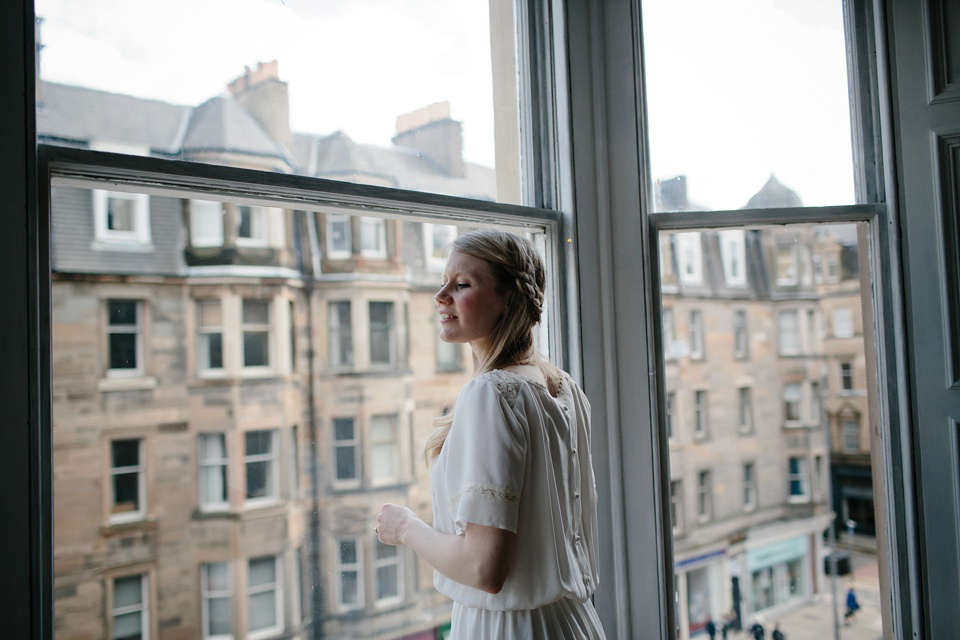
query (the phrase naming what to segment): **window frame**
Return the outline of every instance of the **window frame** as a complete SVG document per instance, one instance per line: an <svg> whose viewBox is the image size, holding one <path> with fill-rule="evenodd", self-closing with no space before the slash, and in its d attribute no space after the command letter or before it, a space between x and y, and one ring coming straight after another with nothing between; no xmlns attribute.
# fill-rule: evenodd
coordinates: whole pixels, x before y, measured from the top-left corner
<svg viewBox="0 0 960 640"><path fill-rule="evenodd" d="M219 298L196 298L194 307L196 315L196 341L197 345L196 358L196 369L198 377L221 377L226 375L225 333L223 300ZM220 345L220 353L221 367L209 367L209 351L211 346L209 341L213 335L219 335ZM204 325L203 306L212 304L219 305L220 325ZM203 363L208 363L205 367Z"/></svg>
<svg viewBox="0 0 960 640"><path fill-rule="evenodd" d="M403 479L404 472L403 468L402 439L399 413L372 414L368 421L366 455L370 459L367 467L369 474L368 482L371 487L388 486L396 484ZM376 452L380 450L386 451L396 471L392 475L378 476L379 471L382 467L375 458ZM389 428L389 438L377 439L374 434L375 424L381 422L387 424Z"/></svg>
<svg viewBox="0 0 960 640"><path fill-rule="evenodd" d="M153 635L151 625L151 609L150 576L147 572L128 575L115 575L110 577L110 622L109 629L111 637L114 636L117 615L126 615L140 611L140 615L142 634L142 640L149 640ZM119 609L115 607L116 597L116 584L118 580L123 580L140 577L140 595L141 599L139 607L130 606Z"/></svg>
<svg viewBox="0 0 960 640"><path fill-rule="evenodd" d="M198 507L201 512L222 512L230 509L229 478L229 450L227 444L227 436L225 432L203 432L198 434L197 443L198 497ZM206 472L212 468L221 468L223 476L223 500L215 502L208 502L204 500L203 484ZM215 458L211 457L205 458L203 441L208 438L218 437L222 440L223 448L223 457Z"/></svg>
<svg viewBox="0 0 960 640"><path fill-rule="evenodd" d="M277 359L274 344L274 317L276 300L272 298L252 297L243 296L239 298L240 304L240 364L243 375L250 376L268 375L272 373ZM246 365L246 338L248 334L265 334L267 364ZM258 303L265 303L267 317L265 323L248 322L245 313L244 307L247 302Z"/></svg>
<svg viewBox="0 0 960 640"><path fill-rule="evenodd" d="M399 546L382 544L374 537L373 548L372 586L375 591L374 600L374 606L378 608L389 607L403 601L405 595L404 582L404 563L403 548ZM396 567L397 593L384 597L380 597L379 592L381 571L391 567ZM387 558L378 557L380 549L390 551L393 555Z"/></svg>
<svg viewBox="0 0 960 640"><path fill-rule="evenodd" d="M244 508L253 509L276 504L281 501L280 474L281 459L279 432L279 428L266 428L262 429L251 429L243 432L244 442L243 460L244 480ZM250 489L247 481L249 472L248 466L252 463L259 463L264 462L268 463L267 475L264 481L266 487L270 489L268 495L252 497L248 497ZM260 453L250 454L247 450L247 436L253 433L269 433L270 451L267 453Z"/></svg>
<svg viewBox="0 0 960 640"><path fill-rule="evenodd" d="M398 363L398 332L397 303L392 300L368 300L366 304L368 336L368 365L372 368L389 368L396 367ZM387 360L374 359L375 330L386 339ZM372 317L374 305L383 305L387 313L387 320L384 324L378 322L375 327Z"/></svg>
<svg viewBox="0 0 960 640"><path fill-rule="evenodd" d="M742 511L747 512L755 511L758 507L758 494L757 465L753 460L742 462L742 481L743 489L741 507Z"/></svg>
<svg viewBox="0 0 960 640"><path fill-rule="evenodd" d="M352 536L337 536L335 540L335 551L336 563L334 592L336 593L336 604L337 610L343 612L361 610L365 607L365 587L362 538ZM345 603L343 598L342 581L342 574L347 571L355 573L357 577L357 602L352 604ZM352 563L344 563L341 548L344 542L351 542L354 546L356 561Z"/></svg>
<svg viewBox="0 0 960 640"><path fill-rule="evenodd" d="M94 220L94 247L101 250L126 251L144 251L152 248L150 224L150 199L147 194L111 189L92 189ZM127 231L108 229L108 215L109 201L114 198L134 202L131 217L132 230Z"/></svg>
<svg viewBox="0 0 960 640"><path fill-rule="evenodd" d="M271 637L283 631L285 626L284 591L284 577L282 555L266 555L248 558L246 564L246 586L245 595L247 607L247 627L249 640L258 640ZM255 561L263 561L268 559L272 560L274 568L274 580L271 584L274 595L274 602L276 617L275 623L272 627L255 630L250 630L251 597L271 590L260 585L252 586L250 580L251 572L251 564Z"/></svg>
<svg viewBox="0 0 960 640"><path fill-rule="evenodd" d="M146 350L144 344L146 340L145 331L146 301L139 298L131 298L113 297L104 300L106 320L105 326L106 338L106 366L105 377L110 378L122 379L141 378L145 376L145 365L144 358ZM111 336L117 334L131 334L135 336L136 367L127 368L112 368ZM136 322L132 325L113 325L110 320L110 305L116 302L131 303L135 305Z"/></svg>
<svg viewBox="0 0 960 640"><path fill-rule="evenodd" d="M233 610L233 580L231 563L227 561L220 562L206 562L200 564L201 584L200 588L202 605L201 611L202 617L202 631L204 640L230 640L234 639L232 614ZM209 628L210 616L209 611L210 599L227 599L230 605L231 617L231 634L209 634ZM211 591L209 587L209 568L213 565L224 565L226 572L227 589L221 591Z"/></svg>
<svg viewBox="0 0 960 640"><path fill-rule="evenodd" d="M331 459L332 474L331 483L336 488L355 488L361 486L363 481L362 442L356 418L355 416L332 416L331 425L332 454ZM350 478L340 478L338 474L338 450L348 447L353 451L354 468L354 475ZM338 420L349 420L352 428L353 437L349 439L337 439L337 424Z"/></svg>
<svg viewBox="0 0 960 640"><path fill-rule="evenodd" d="M109 523L113 525L140 522L146 519L148 511L147 500L148 496L147 485L146 443L144 437L120 437L110 439L108 443L109 466L108 471L110 494L108 505ZM137 489L137 510L114 513L113 509L116 504L116 475L136 473ZM114 466L113 444L125 441L137 441L137 465Z"/></svg>
<svg viewBox="0 0 960 640"><path fill-rule="evenodd" d="M787 494L788 502L793 503L807 503L811 501L811 495L809 461L805 455L790 455L787 461ZM794 493L794 483L799 483L801 493ZM792 468L795 460L797 463L796 469Z"/></svg>
<svg viewBox="0 0 960 640"><path fill-rule="evenodd" d="M325 217L326 257L331 260L338 260L347 259L351 257L353 253L352 244L352 217L344 213L326 212ZM343 225L344 232L342 240L346 247L345 249L337 246L332 230L335 224Z"/></svg>

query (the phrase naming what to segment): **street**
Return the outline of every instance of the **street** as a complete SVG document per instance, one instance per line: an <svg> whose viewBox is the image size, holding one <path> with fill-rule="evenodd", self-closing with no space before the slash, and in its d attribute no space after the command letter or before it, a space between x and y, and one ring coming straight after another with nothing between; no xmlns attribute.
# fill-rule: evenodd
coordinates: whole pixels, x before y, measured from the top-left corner
<svg viewBox="0 0 960 640"><path fill-rule="evenodd" d="M767 639L771 637L774 625L778 623L787 640L881 640L882 628L877 560L875 555L861 552L851 552L853 567L851 575L837 576L836 591L838 600L837 609L839 620L839 637L834 634L834 610L829 575L827 581L826 592L813 601L776 619L763 620ZM848 626L843 621L846 594L850 586L854 587L861 608ZM751 637L745 631L729 637L741 639Z"/></svg>

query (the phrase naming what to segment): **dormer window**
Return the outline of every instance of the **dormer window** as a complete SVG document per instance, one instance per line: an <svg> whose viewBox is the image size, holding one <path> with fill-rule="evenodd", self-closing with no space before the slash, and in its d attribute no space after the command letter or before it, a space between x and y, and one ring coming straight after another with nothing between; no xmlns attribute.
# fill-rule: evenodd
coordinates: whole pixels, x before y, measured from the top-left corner
<svg viewBox="0 0 960 640"><path fill-rule="evenodd" d="M262 246L267 245L267 211L264 207L250 206L237 206L237 245Z"/></svg>
<svg viewBox="0 0 960 640"><path fill-rule="evenodd" d="M93 190L95 241L101 249L145 248L150 246L151 242L149 219L149 196L145 194L120 192L101 190Z"/></svg>
<svg viewBox="0 0 960 640"><path fill-rule="evenodd" d="M190 202L190 242L193 247L221 246L223 242L223 203L216 201L193 199Z"/></svg>
<svg viewBox="0 0 960 640"><path fill-rule="evenodd" d="M361 252L364 257L375 258L386 258L386 243L385 222L383 219L368 217L360 217Z"/></svg>

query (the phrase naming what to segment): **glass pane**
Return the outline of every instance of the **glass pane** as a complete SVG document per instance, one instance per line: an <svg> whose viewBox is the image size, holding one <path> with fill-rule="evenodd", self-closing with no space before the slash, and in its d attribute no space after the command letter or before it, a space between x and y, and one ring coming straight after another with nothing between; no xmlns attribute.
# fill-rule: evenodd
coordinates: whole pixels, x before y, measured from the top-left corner
<svg viewBox="0 0 960 640"><path fill-rule="evenodd" d="M249 629L252 631L273 627L278 623L276 605L276 595L271 591L264 593L252 594L249 599Z"/></svg>
<svg viewBox="0 0 960 640"><path fill-rule="evenodd" d="M274 584L276 580L276 561L272 558L261 558L263 559L251 560L249 567L249 583L251 587Z"/></svg>
<svg viewBox="0 0 960 640"><path fill-rule="evenodd" d="M114 640L139 640L144 637L142 626L142 614L139 612L115 615L114 622L113 636Z"/></svg>
<svg viewBox="0 0 960 640"><path fill-rule="evenodd" d="M125 301L111 300L108 305L109 315L109 324L116 327L121 326L137 326L137 301Z"/></svg>
<svg viewBox="0 0 960 640"><path fill-rule="evenodd" d="M661 231L661 305L672 312L678 341L690 343L691 309L700 311L704 358L695 360L689 343L674 348L664 362L670 481L678 639L707 637L709 627L736 639L759 620L768 636L777 624L786 637L833 637L835 613L843 614L843 593L852 584L864 607L849 637L879 638L881 631L870 447L867 429L870 402L863 382L855 395L843 388L840 360L866 368L861 291L869 291L869 277L858 270L859 243L855 225L822 225L744 228L744 282L715 277L693 285L678 279L676 232ZM724 232L705 229L691 234L701 246L687 254L698 257L697 272L722 273ZM776 283L777 251L784 237L798 250L797 282ZM828 255L842 255L843 272L831 281L803 276L807 265ZM852 335L819 332L819 317L832 317L835 309L851 309ZM863 439L851 450L844 449L844 419L861 415ZM840 560L835 572L828 558Z"/></svg>
<svg viewBox="0 0 960 640"><path fill-rule="evenodd" d="M121 578L114 580L114 610L142 604L142 580L141 576L132 576L134 577Z"/></svg>
<svg viewBox="0 0 960 640"><path fill-rule="evenodd" d="M269 332L249 332L244 332L243 341L244 367L264 367L269 366Z"/></svg>
<svg viewBox="0 0 960 640"><path fill-rule="evenodd" d="M855 202L842 4L839 0L801 0L790 2L743 0L719 3L712 0L644 0L642 16L650 165L654 191L652 206L654 211L674 211L838 205Z"/></svg>
<svg viewBox="0 0 960 640"><path fill-rule="evenodd" d="M229 635L232 631L232 610L230 598L214 598L209 600L208 607L208 635Z"/></svg>
<svg viewBox="0 0 960 640"><path fill-rule="evenodd" d="M206 0L200 10L192 0L128 3L111 1L37 0L38 40L42 45L38 99L38 131L41 142L226 165L520 204L520 125L513 3L491 0L396 2L387 1L315 0ZM257 230L244 219L236 231L241 238L257 238Z"/></svg>
<svg viewBox="0 0 960 640"><path fill-rule="evenodd" d="M140 440L116 440L111 443L112 459L112 464L113 468L117 468L135 466L139 465L140 444Z"/></svg>
<svg viewBox="0 0 960 640"><path fill-rule="evenodd" d="M269 551L289 563L298 548L304 548L304 624L316 624L324 637L404 637L449 624L451 601L434 589L431 572L393 567L398 558L379 557L372 532L378 507L386 501L411 507L428 523L433 516L422 448L438 416L449 410L472 371L463 344L460 370L437 369L438 316L434 298L443 274L430 264L423 217L392 210L383 220L389 260L363 258L358 241L344 256L328 252L326 217L333 212L359 230L357 211L321 205L307 211L299 199L277 207L277 232L284 241L268 250L236 242L230 213L220 248L189 245L190 204L197 200L218 201L203 190L159 190L152 184L146 210L153 232L150 246L119 252L94 243L92 184L56 182L52 189L52 319L55 579L54 618L58 634L89 628L94 637L110 637L112 609L88 605L87 594L99 592L118 567L140 562L156 581L155 611L177 610L185 600L196 604L198 614L164 621L164 634L198 639L216 620L199 615L205 598L201 566L217 562L243 568ZM105 300L139 299L139 347L144 378L110 378L96 369L110 325ZM246 617L255 605L254 622L272 630L299 597L277 566L274 594L260 594L251 605L248 578L234 575L233 612ZM245 335L266 332L246 326L249 320L267 320L282 333L270 335L270 359L265 366L245 367ZM220 335L221 367L216 377L199 375L198 335ZM371 323L386 328L388 351L398 366L377 366L368 346ZM330 352L340 327L356 336L351 360L336 363ZM305 448L312 438L316 456L312 464L295 465L294 424ZM112 513L115 480L121 508L149 514L143 521ZM220 316L209 321L218 330L199 334L201 318L219 301ZM172 527L179 532L172 544L155 547L155 531ZM546 244L542 227L504 227ZM118 441L118 460L132 467L114 475L113 441ZM313 611L314 588L323 591L323 610ZM219 592L208 600L209 616L217 615ZM131 430L144 434L139 457ZM299 470L302 490L297 492L290 474ZM259 314L243 307L245 301L259 302ZM458 218L457 232L477 226ZM366 218L386 213L364 208ZM552 313L553 291L548 291L548 316ZM286 340L288 326L297 338Z"/></svg>
<svg viewBox="0 0 960 640"><path fill-rule="evenodd" d="M247 325L263 325L269 323L269 302L261 300L244 300L243 305L243 322Z"/></svg>

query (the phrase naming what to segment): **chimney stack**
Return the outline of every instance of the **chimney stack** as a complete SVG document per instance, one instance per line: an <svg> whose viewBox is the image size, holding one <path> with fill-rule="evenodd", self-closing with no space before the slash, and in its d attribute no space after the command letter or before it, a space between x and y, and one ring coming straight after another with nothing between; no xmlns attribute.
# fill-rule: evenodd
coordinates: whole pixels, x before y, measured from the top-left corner
<svg viewBox="0 0 960 640"><path fill-rule="evenodd" d="M289 103L288 84L278 78L278 60L265 63L259 61L255 70L245 66L244 74L228 84L228 90L258 121L272 138L284 145L289 146L292 140L289 118Z"/></svg>
<svg viewBox="0 0 960 640"><path fill-rule="evenodd" d="M451 118L450 102L445 101L431 104L418 110L398 116L396 123L397 133L392 140L396 145L412 149L433 162L449 176L461 178L465 176L465 166L462 154L462 124Z"/></svg>

